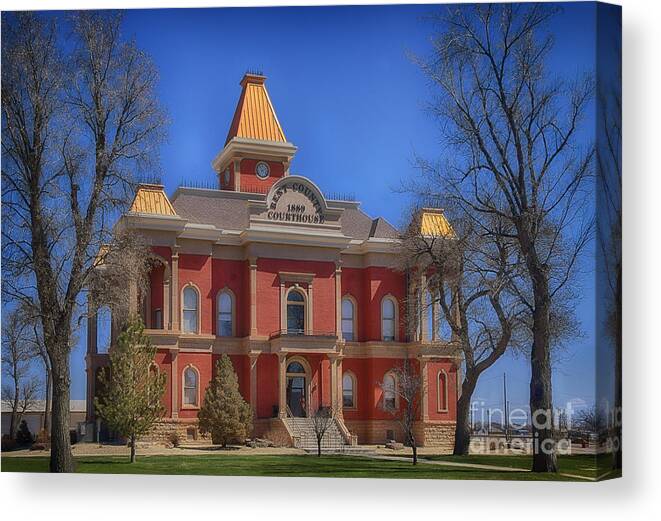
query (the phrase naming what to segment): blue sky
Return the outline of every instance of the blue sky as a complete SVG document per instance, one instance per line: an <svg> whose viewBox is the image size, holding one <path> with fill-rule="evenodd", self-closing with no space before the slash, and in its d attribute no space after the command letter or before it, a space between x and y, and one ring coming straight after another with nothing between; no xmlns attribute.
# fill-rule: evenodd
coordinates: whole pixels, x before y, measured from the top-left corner
<svg viewBox="0 0 661 521"><path fill-rule="evenodd" d="M433 160L442 154L439 128L424 108L433 95L428 81L406 54L429 54L432 27L423 17L443 6L387 6L290 8L127 10L123 32L153 57L161 73L159 95L171 119L168 142L162 147L162 178L170 194L182 180L216 182L210 162L223 145L240 91L239 82L246 69L260 68L268 78L267 87L287 139L299 147L291 172L309 177L325 191L354 192L369 215L382 216L398 226L405 218L406 198L392 190L416 172L412 167L414 153ZM554 394L558 403L577 398L589 402L594 401L594 285L587 275L580 282L585 297L576 307L585 335L567 348L555 369ZM556 42L549 62L551 73L566 76L594 70L595 54L594 3L567 4L551 26ZM486 373L474 396L490 408L502 405L502 372L507 372L511 407L525 406L528 399L529 368L525 357L506 356ZM84 347L81 342L74 350L72 362L73 398L84 398ZM585 129L592 131L594 116L591 109Z"/></svg>

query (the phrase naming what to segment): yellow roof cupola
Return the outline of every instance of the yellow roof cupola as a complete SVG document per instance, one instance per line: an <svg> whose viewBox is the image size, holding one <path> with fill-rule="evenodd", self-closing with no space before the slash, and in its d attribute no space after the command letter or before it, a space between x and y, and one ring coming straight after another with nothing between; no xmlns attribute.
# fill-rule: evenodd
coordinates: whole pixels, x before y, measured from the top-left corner
<svg viewBox="0 0 661 521"><path fill-rule="evenodd" d="M152 214L166 216L177 216L176 212L165 192L163 185L143 183L139 185L132 203L129 212L133 213Z"/></svg>
<svg viewBox="0 0 661 521"><path fill-rule="evenodd" d="M265 85L266 78L263 74L251 71L245 74L240 82L241 92L223 148L212 161L212 166L218 175L219 189L265 193L278 178L289 175L289 167L297 149L293 144L287 141Z"/></svg>
<svg viewBox="0 0 661 521"><path fill-rule="evenodd" d="M433 237L454 238L455 234L454 230L444 214L443 210L439 208L422 208L419 215L420 226L419 233L424 237Z"/></svg>
<svg viewBox="0 0 661 521"><path fill-rule="evenodd" d="M240 83L242 90L226 140L226 144L236 137L263 141L286 142L286 139L265 86L266 77L260 74L246 73Z"/></svg>

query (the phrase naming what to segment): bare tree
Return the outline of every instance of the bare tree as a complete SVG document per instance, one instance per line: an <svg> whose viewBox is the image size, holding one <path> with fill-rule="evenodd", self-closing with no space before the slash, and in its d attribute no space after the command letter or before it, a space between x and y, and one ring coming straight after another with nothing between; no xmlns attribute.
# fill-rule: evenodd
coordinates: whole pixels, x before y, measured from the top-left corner
<svg viewBox="0 0 661 521"><path fill-rule="evenodd" d="M335 415L333 409L329 407L320 406L314 413L312 416L312 422L317 444L317 456L321 458L322 450L322 444L324 437L333 424Z"/></svg>
<svg viewBox="0 0 661 521"><path fill-rule="evenodd" d="M42 421L42 429L48 436L50 433L50 417L52 398L52 372L48 355L43 340L43 336L41 333L41 324L36 320L31 320L32 333L31 337L33 345L33 351L36 353L42 364L45 376L44 381L44 413Z"/></svg>
<svg viewBox="0 0 661 521"><path fill-rule="evenodd" d="M3 320L2 337L2 371L5 378L2 388L2 400L11 410L9 433L10 439L15 439L17 429L26 411L33 406L38 397L39 387L37 379L31 373L31 365L35 357L35 353L28 338L29 328L19 310L14 310Z"/></svg>
<svg viewBox="0 0 661 521"><path fill-rule="evenodd" d="M415 434L415 423L419 418L421 394L426 391L423 386L422 378L419 372L410 359L405 359L401 366L395 367L392 371L395 381L394 389L384 382L380 384L385 397L388 393L394 393L398 398L393 405L384 400L383 406L398 422L405 437L405 441L412 449L412 464L417 465L417 442Z"/></svg>
<svg viewBox="0 0 661 521"><path fill-rule="evenodd" d="M607 426L607 421L606 416L602 410L595 406L594 406L578 411L574 424L581 430L587 433L602 436Z"/></svg>
<svg viewBox="0 0 661 521"><path fill-rule="evenodd" d="M464 376L461 386L461 395L457 404L457 416L453 454L458 455L468 454L470 442L470 425L469 420L471 400L481 374L494 364L506 351L508 347L520 347L524 334L524 308L517 297L517 284L522 274L512 239L506 237L503 228L508 223L494 223L489 227L500 232L481 235L472 218L462 214L459 208L450 212L451 235L442 236L425 234L420 225L422 211L414 211L415 216L402 241L402 257L404 265L410 270L426 273L426 286L418 290L428 294L429 298L416 294L416 304L423 306L422 312L429 314L431 306L440 308L442 318L451 327L452 341L458 343L463 354ZM416 309L413 322L421 315Z"/></svg>
<svg viewBox="0 0 661 521"><path fill-rule="evenodd" d="M552 44L552 37L543 29L559 8L549 4L485 4L449 7L446 14L434 18L442 27L434 42L433 55L427 60L417 60L433 83L439 97L431 109L440 120L451 155L445 163L421 166L437 173L437 193L445 193L483 228L483 233L496 233L490 226L492 222L507 222L503 236L515 241L526 276L527 291L521 291L519 296L530 316L531 349L530 407L533 418L533 432L539 443L534 450L532 470L536 472L556 472L557 468L553 423L551 367L552 312L556 300L568 298L583 251L591 238L594 219L584 201L586 183L592 171L594 152L593 143L580 143L579 130L585 110L593 95L594 83L591 76L568 82L551 78L544 66Z"/></svg>
<svg viewBox="0 0 661 521"><path fill-rule="evenodd" d="M19 316L22 323L25 327L25 340L29 345L34 357L40 360L43 367L44 375L43 387L44 395L44 411L41 428L47 434L49 433L51 401L52 401L52 374L50 366L50 361L43 340L40 318L32 313L36 308L35 304L28 306L22 303L15 311Z"/></svg>
<svg viewBox="0 0 661 521"><path fill-rule="evenodd" d="M149 166L156 159L165 119L155 97L157 72L150 59L131 42L123 41L120 34L121 16L114 12L76 12L70 19L72 32L67 46L58 45L55 18L48 21L34 13L17 13L3 18L2 75L2 215L3 294L33 308L33 314L39 317L44 344L49 358L53 382L50 471L69 472L74 469L69 438L70 367L69 360L73 330L83 314L78 297L93 277L98 252L115 250L122 245L115 240L111 225L125 209L134 189L134 172Z"/></svg>

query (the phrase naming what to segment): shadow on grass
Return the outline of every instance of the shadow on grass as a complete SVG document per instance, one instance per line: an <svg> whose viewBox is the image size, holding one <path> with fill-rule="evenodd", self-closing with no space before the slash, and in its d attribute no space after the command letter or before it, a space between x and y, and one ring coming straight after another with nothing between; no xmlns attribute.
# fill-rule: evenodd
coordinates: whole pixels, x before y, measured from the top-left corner
<svg viewBox="0 0 661 521"><path fill-rule="evenodd" d="M186 445L181 445L177 448L196 451L215 452L231 452L240 450L243 447L237 446L229 446L223 447L219 445L204 446Z"/></svg>

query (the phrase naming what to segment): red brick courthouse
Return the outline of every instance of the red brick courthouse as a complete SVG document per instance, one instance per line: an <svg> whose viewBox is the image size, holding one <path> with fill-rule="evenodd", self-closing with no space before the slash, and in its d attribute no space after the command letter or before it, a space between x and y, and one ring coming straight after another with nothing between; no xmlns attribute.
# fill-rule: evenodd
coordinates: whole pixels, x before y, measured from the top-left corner
<svg viewBox="0 0 661 521"><path fill-rule="evenodd" d="M391 438L402 441L402 433L388 408L400 406L392 370L408 358L421 373L425 389L417 428L420 445L451 448L456 412L457 384L460 360L448 338L440 338L437 309L425 310L416 334L408 334L403 319L416 276L393 269L399 237L397 230L383 218L366 216L358 202L326 198L312 180L290 173L290 163L298 149L285 138L266 89L264 76L247 74L241 82L242 92L223 148L211 163L218 176L218 189L178 188L169 199L161 185L141 185L129 212L122 219L126 225L140 231L149 240L158 261L150 275L151 284L141 309L147 330L158 350L155 362L167 378L165 399L166 415L156 432L161 435L175 429L186 438L197 438L196 417L218 356L226 352L233 362L243 396L253 407L255 436L275 437L293 445L300 444L301 432L318 406L332 406L337 413L336 430L343 444L380 444ZM89 319L87 366L88 422L95 422L93 402L99 368L108 363L108 355L97 350L97 319ZM441 212L426 209L420 222L433 233L449 227Z"/></svg>

